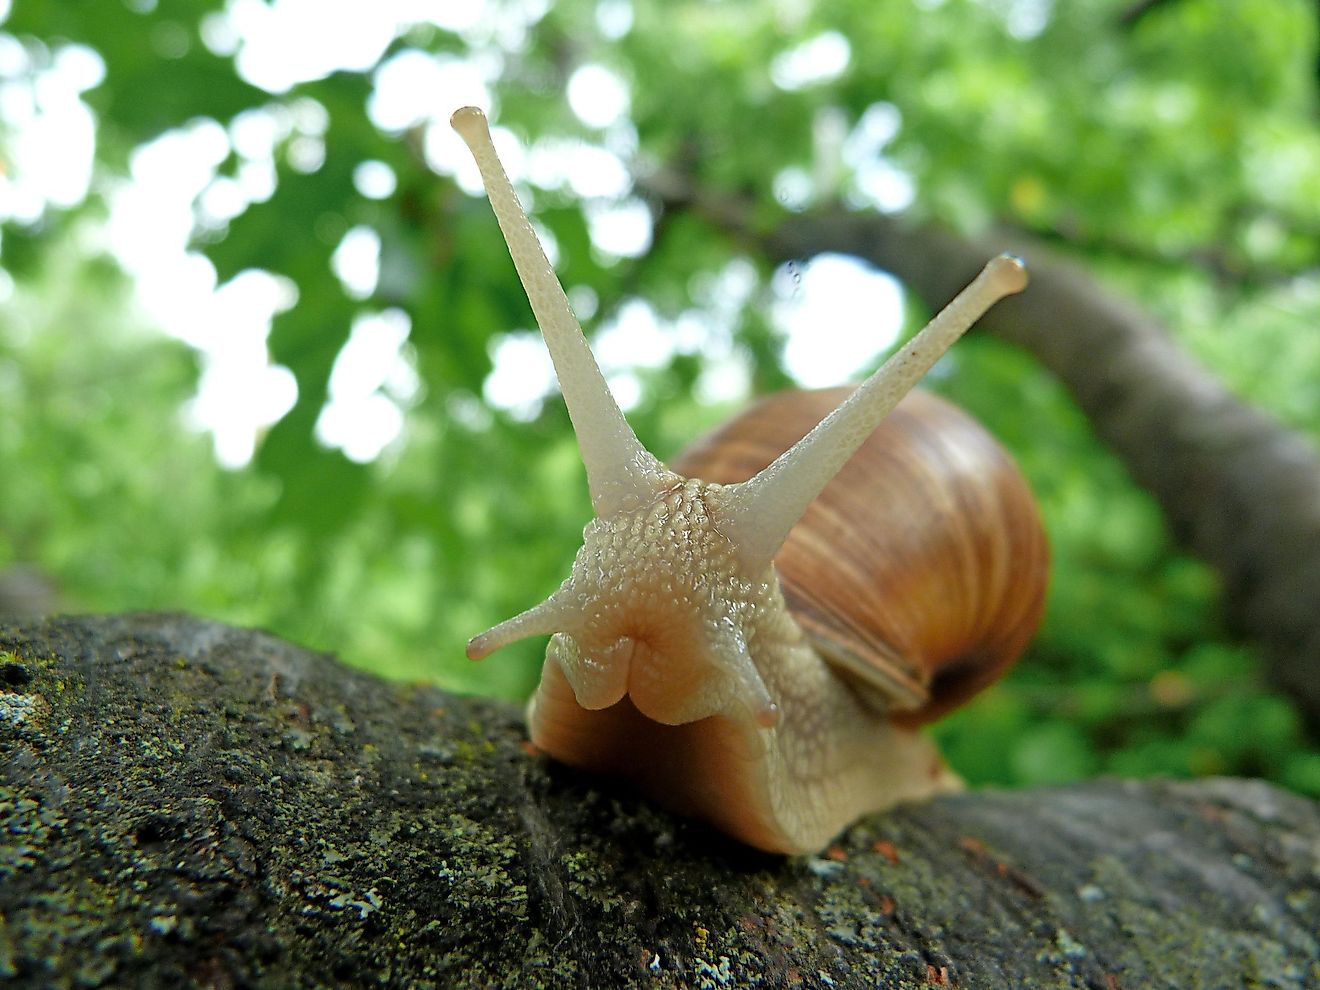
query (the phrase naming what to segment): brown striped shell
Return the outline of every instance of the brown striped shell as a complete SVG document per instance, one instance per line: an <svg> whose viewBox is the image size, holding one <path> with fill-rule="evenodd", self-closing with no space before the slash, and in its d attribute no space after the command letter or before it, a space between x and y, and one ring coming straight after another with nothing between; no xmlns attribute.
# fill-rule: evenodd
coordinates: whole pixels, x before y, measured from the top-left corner
<svg viewBox="0 0 1320 990"><path fill-rule="evenodd" d="M1032 492L1008 452L969 414L930 393L915 391L904 398L807 510L774 560L787 605L823 657L898 721L915 724L932 720L991 684L1016 660L1036 630L1043 610L1048 568L1047 542ZM852 390L846 387L773 394L686 448L670 466L682 474L728 485L748 479L808 432Z"/></svg>

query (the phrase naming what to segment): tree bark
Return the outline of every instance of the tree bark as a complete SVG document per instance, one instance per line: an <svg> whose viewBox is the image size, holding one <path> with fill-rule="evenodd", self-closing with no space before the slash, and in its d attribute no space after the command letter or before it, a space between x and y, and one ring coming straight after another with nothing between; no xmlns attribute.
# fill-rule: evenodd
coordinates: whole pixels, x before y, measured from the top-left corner
<svg viewBox="0 0 1320 990"><path fill-rule="evenodd" d="M1007 249L1024 256L1032 277L1028 291L997 304L978 326L1030 352L1068 388L1100 437L1125 464L1135 481L1157 498L1178 540L1217 570L1223 578L1225 610L1233 630L1261 645L1270 678L1297 700L1313 725L1320 726L1320 453L1312 442L1232 395L1220 381L1179 348L1153 316L1111 292L1045 246L1014 232L974 239L895 217L837 209L787 216L767 228L755 223L752 211L734 200L694 191L682 176L661 172L644 183L673 208L692 209L775 260L803 259L825 252L849 253L894 274L934 310L948 302L991 257Z"/></svg>
<svg viewBox="0 0 1320 990"><path fill-rule="evenodd" d="M142 615L0 625L0 981L16 987L875 987L1305 987L1320 983L1320 806L1261 783L1233 780L1094 783L1039 791L970 793L862 820L820 857L778 858L745 849L699 825L673 818L616 786L555 766L528 749L517 712L509 706L381 681L267 636L182 616Z"/></svg>

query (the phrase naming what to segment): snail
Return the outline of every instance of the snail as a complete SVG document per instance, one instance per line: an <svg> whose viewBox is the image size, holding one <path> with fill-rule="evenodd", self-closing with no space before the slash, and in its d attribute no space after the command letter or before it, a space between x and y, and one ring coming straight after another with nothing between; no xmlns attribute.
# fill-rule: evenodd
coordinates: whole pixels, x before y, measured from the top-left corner
<svg viewBox="0 0 1320 990"><path fill-rule="evenodd" d="M1006 452L971 417L941 399L911 389L944 351L993 303L1026 287L1020 260L1002 254L885 365L857 388L786 394L766 400L691 447L668 468L640 444L610 392L491 143L484 113L467 106L450 119L469 147L553 360L585 466L594 514L567 580L543 602L469 640L466 654L475 660L524 637L551 634L540 681L526 712L532 744L564 764L626 778L660 803L768 852L816 852L860 815L962 786L918 727L994 680L1023 650L1041 616L1047 566L1046 543L1030 491Z"/></svg>

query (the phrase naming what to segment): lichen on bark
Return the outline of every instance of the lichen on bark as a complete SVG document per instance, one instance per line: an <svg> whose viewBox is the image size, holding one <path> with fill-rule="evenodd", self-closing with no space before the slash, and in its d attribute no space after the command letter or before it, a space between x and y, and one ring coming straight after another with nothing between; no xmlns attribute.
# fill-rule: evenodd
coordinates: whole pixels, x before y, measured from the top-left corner
<svg viewBox="0 0 1320 990"><path fill-rule="evenodd" d="M699 825L673 818L618 786L558 767L528 749L515 708L420 687L386 683L270 637L181 615L55 619L0 627L0 981L16 986L450 987L1153 987L1320 986L1320 807L1255 781L1101 782L1039 791L971 793L864 819L822 855L784 859L745 849Z"/></svg>

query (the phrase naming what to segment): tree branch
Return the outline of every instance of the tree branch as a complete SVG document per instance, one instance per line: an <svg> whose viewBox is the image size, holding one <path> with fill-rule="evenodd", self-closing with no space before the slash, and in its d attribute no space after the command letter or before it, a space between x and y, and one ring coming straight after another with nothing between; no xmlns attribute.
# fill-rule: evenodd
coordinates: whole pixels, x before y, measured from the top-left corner
<svg viewBox="0 0 1320 990"><path fill-rule="evenodd" d="M62 619L0 629L0 978L7 987L630 987L977 987L1314 986L1320 979L1319 805L1256 782L1097 783L1033 792L968 794L865 819L821 857L785 859L749 851L696 824L674 819L609 783L558 767L528 750L519 717L511 707L378 680L266 636L178 615Z"/></svg>

